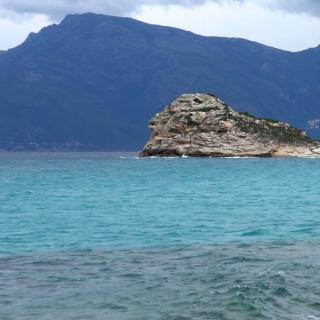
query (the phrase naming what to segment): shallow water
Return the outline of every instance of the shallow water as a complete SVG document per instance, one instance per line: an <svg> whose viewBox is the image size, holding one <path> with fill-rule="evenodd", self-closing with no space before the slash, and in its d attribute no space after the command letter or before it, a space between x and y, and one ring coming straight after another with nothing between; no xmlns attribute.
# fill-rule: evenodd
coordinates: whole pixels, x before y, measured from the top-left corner
<svg viewBox="0 0 320 320"><path fill-rule="evenodd" d="M320 292L318 288L320 273L320 219L319 200L320 162L316 159L137 159L131 154L1 154L0 162L0 319L63 319L241 319L320 319Z"/></svg>

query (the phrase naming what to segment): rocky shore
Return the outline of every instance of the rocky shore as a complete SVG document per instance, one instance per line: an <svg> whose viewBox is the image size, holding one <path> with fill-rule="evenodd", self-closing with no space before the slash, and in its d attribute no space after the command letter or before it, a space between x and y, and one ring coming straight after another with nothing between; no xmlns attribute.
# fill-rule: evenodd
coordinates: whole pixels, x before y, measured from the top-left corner
<svg viewBox="0 0 320 320"><path fill-rule="evenodd" d="M303 131L293 128L288 124L269 119L259 119L247 113L236 112L214 95L200 94L186 94L179 97L164 110L153 118L150 123L152 134L140 156L145 157L157 156L161 157L168 156L215 157L320 157L320 143L311 140Z"/></svg>

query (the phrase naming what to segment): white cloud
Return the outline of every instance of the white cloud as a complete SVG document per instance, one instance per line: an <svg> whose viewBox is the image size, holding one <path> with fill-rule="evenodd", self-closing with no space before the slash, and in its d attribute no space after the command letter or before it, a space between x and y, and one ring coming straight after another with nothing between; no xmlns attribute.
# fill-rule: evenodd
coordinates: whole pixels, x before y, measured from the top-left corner
<svg viewBox="0 0 320 320"><path fill-rule="evenodd" d="M175 0L0 0L0 50L15 46L22 42L29 32L36 32L51 21L58 22L68 13L75 13L92 12L116 15L123 15L132 16L147 22L165 25L169 25L189 30L200 34L212 36L225 36L246 38L284 49L299 50L318 45L320 41L320 0Z"/></svg>
<svg viewBox="0 0 320 320"><path fill-rule="evenodd" d="M18 20L16 15L12 15L12 13L6 13L0 20L0 49L5 50L14 47L23 42L30 32L36 32L46 25L51 24L47 16L37 14L29 15L20 15Z"/></svg>
<svg viewBox="0 0 320 320"><path fill-rule="evenodd" d="M299 13L279 11L275 11L260 5L253 0L244 4L227 3L220 5L214 3L210 3L191 9L172 6L166 8L159 6L144 6L140 13L134 15L135 17L146 22L177 27L200 34L210 36L240 37L263 43L272 46L288 50L297 51L316 46L320 44L320 18L312 17L304 13Z"/></svg>

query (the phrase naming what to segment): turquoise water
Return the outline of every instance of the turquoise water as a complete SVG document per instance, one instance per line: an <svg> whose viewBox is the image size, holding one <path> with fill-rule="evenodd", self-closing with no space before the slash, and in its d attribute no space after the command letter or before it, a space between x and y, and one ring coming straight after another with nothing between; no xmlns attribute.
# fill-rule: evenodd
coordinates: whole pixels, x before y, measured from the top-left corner
<svg viewBox="0 0 320 320"><path fill-rule="evenodd" d="M320 279L320 216L319 201L320 161L315 159L137 159L131 154L1 154L0 162L0 319L63 319L241 319L320 319L320 291L317 285Z"/></svg>

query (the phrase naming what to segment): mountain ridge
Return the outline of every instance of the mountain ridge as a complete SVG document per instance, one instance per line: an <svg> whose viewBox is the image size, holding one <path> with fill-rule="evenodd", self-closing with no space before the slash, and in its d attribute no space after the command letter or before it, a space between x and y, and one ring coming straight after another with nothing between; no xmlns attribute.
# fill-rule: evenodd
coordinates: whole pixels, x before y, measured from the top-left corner
<svg viewBox="0 0 320 320"><path fill-rule="evenodd" d="M25 41L24 41L19 45L14 47L7 50L0 50L0 52L9 51L18 47L28 40L29 36L36 35L47 29L55 28L61 24L66 22L69 20L73 20L80 18L94 17L95 18L99 17L104 20L105 18L117 20L130 21L141 24L146 26L150 26L169 29L176 31L181 31L184 33L188 33L194 36L210 39L220 39L233 40L237 41L238 40L258 45L279 51L296 54L295 53L310 51L315 50L320 50L320 43L318 46L312 47L297 51L292 51L275 47L270 45L264 44L257 41L251 40L245 38L237 37L213 36L202 35L198 33L176 27L162 25L144 22L134 18L127 16L117 16L105 14L100 14L89 12L79 14L67 14L63 20L59 23L55 23L48 25L44 27L38 32L31 32Z"/></svg>

